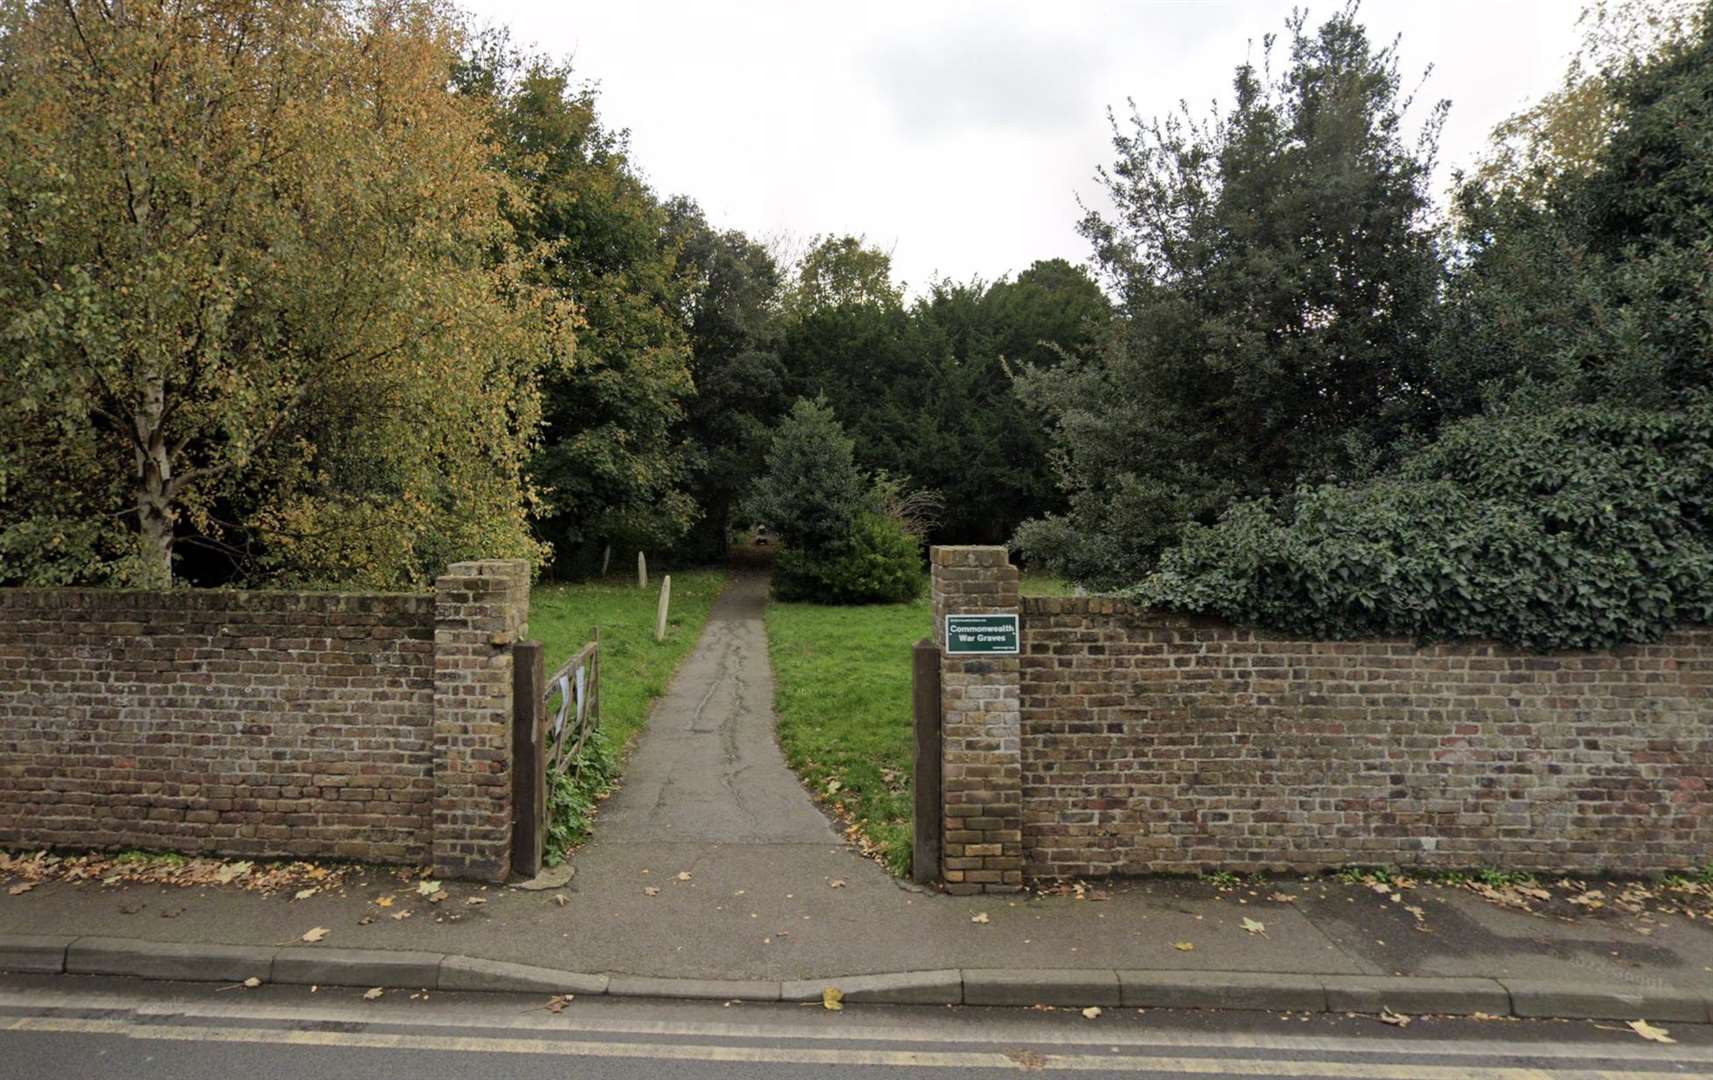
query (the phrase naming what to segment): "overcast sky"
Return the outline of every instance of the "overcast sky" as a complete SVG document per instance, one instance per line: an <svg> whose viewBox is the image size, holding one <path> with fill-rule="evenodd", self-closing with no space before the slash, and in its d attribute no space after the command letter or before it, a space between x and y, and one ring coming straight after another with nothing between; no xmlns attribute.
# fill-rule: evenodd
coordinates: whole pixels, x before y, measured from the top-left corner
<svg viewBox="0 0 1713 1080"><path fill-rule="evenodd" d="M1281 30L1292 0L1203 0L908 2L648 2L644 0L467 0L479 23L508 24L517 43L572 58L577 72L601 85L601 113L610 126L630 128L634 160L660 193L695 197L715 224L758 236L854 233L893 253L895 275L917 291L933 276L993 278L1054 256L1085 262L1088 248L1075 231L1079 200L1099 200L1094 170L1112 157L1107 107L1126 115L1129 98L1146 117L1168 111L1182 98L1202 112L1214 97L1227 102L1233 67L1259 50L1261 35ZM1449 97L1453 105L1441 142L1442 170L1472 161L1494 124L1556 84L1576 39L1577 0L1366 0L1361 14L1376 41L1402 34L1401 60L1407 89L1432 65L1419 101ZM1313 21L1336 9L1325 1L1308 3Z"/></svg>

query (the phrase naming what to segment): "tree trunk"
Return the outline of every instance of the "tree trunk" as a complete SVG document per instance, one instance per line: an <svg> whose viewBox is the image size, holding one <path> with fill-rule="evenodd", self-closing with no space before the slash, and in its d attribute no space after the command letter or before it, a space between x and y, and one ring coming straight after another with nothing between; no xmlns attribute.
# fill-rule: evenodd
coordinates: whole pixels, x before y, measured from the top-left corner
<svg viewBox="0 0 1713 1080"><path fill-rule="evenodd" d="M144 380L142 399L135 417L137 443L137 504L141 567L138 584L148 588L167 588L171 586L175 514L173 506L172 465L161 423L165 410L164 378L156 376Z"/></svg>

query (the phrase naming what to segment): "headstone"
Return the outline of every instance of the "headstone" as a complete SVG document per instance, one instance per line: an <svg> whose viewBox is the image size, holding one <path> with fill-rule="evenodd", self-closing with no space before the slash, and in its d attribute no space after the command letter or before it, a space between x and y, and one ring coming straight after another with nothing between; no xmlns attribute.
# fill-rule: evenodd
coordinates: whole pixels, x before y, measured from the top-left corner
<svg viewBox="0 0 1713 1080"><path fill-rule="evenodd" d="M655 635L656 642L663 642L669 610L671 586L670 575L665 575L662 580L662 584L658 602Z"/></svg>
<svg viewBox="0 0 1713 1080"><path fill-rule="evenodd" d="M639 551L637 558L638 589L646 589L647 585L647 567L645 554Z"/></svg>
<svg viewBox="0 0 1713 1080"><path fill-rule="evenodd" d="M612 546L609 544L605 546L601 571L601 576L605 577L609 571L612 553Z"/></svg>

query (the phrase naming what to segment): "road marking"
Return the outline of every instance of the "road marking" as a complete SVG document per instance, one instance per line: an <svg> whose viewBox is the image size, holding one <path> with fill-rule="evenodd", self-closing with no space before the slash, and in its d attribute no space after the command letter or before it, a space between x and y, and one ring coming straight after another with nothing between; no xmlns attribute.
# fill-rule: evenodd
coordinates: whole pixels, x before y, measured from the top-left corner
<svg viewBox="0 0 1713 1080"><path fill-rule="evenodd" d="M1015 1058L995 1052L738 1046L709 1044L655 1044L369 1032L343 1032L139 1024L117 1020L25 1016L0 1024L0 1031L118 1035L141 1040L252 1043L298 1046L724 1062L808 1065L1019 1069ZM1336 1080L1660 1080L1667 1073L1649 1070L1554 1070L1510 1066L1399 1064L1239 1058L1077 1054L1041 1056L1045 1069L1068 1071L1137 1071L1184 1075L1226 1075L1242 1077L1309 1077ZM1713 1080L1713 1074L1670 1074L1692 1080Z"/></svg>

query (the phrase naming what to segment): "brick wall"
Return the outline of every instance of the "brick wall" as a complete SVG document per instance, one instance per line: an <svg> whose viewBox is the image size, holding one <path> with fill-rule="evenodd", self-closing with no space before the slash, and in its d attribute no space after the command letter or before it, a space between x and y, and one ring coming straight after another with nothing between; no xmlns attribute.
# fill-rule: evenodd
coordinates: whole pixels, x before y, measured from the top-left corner
<svg viewBox="0 0 1713 1080"><path fill-rule="evenodd" d="M509 810L509 741L466 754L438 743L437 702L453 692L440 668L504 667L509 686L509 642L487 643L482 656L461 639L455 654L437 643L439 624L483 618L467 606L440 607L435 595L177 590L168 592L0 589L0 846L137 847L249 856L336 857L387 862L428 863L443 844L492 845L492 816ZM527 588L527 569L519 562L454 566L453 572L499 574L516 590ZM468 760L503 778L498 795L453 780ZM509 691L503 703L484 691L467 697L474 716L510 710ZM522 630L516 594L489 603ZM467 865L476 876L493 876L478 857Z"/></svg>
<svg viewBox="0 0 1713 1080"><path fill-rule="evenodd" d="M1018 603L1022 624L1018 782L1025 872L1039 878L1231 869L1308 871L1349 864L1639 871L1696 865L1713 855L1713 628L1682 629L1661 643L1596 653L1532 654L1482 643L1419 647L1406 640L1306 641L1089 598L1026 598Z"/></svg>
<svg viewBox="0 0 1713 1080"><path fill-rule="evenodd" d="M1019 658L945 656L945 615L1015 611L1018 600L1018 571L1009 564L1003 548L938 546L931 549L932 592L936 640L941 647L943 800L942 879L949 892L960 893L1015 891L1021 887L1023 872L1019 688Z"/></svg>

